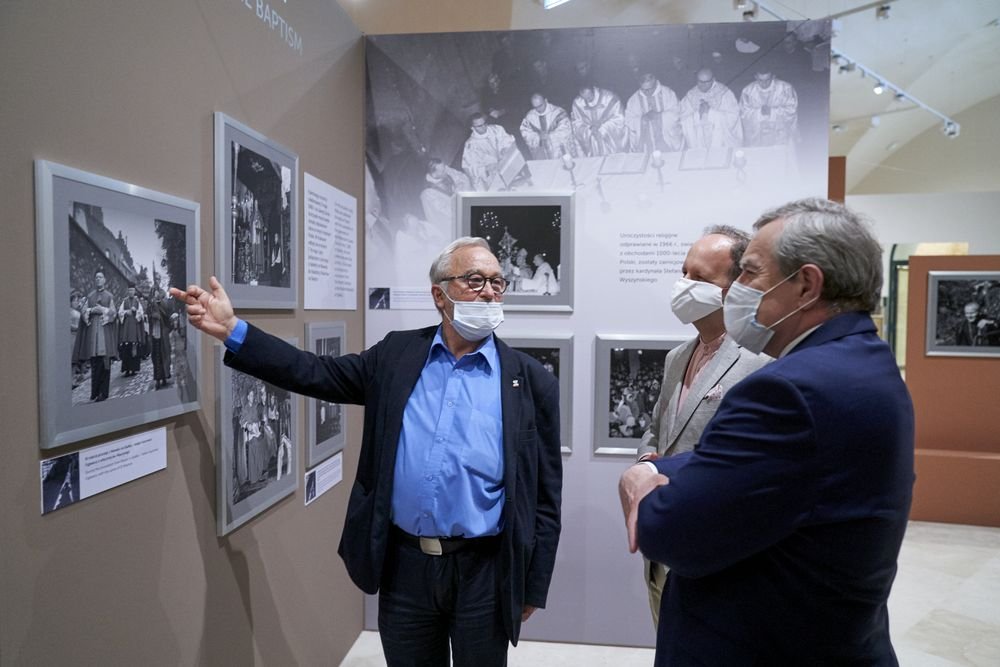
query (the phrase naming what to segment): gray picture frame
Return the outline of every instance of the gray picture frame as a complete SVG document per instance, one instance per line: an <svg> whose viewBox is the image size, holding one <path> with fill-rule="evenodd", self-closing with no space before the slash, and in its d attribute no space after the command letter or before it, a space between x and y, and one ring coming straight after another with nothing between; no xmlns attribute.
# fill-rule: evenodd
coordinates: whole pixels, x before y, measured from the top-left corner
<svg viewBox="0 0 1000 667"><path fill-rule="evenodd" d="M299 209L299 160L296 154L258 132L221 112L214 112L215 156L216 275L223 282L235 308L294 309L298 306L300 263L298 245ZM253 240L233 231L235 221L248 205L255 219L260 221L260 230L254 225ZM287 186L287 229L281 204L275 210L273 196L275 182L281 189L282 199ZM244 185L238 173L260 175L254 179L243 178L254 183ZM268 240L277 232L281 237L280 242L273 244ZM285 169L290 182L285 185ZM239 261L246 254L247 262ZM241 165L249 165L240 172ZM239 199L241 195L250 199Z"/></svg>
<svg viewBox="0 0 1000 667"><path fill-rule="evenodd" d="M166 286L184 288L199 275L200 204L189 200L45 160L35 160L36 254L39 396L39 447L46 450L200 409L199 373L201 354L195 331L188 325L186 311L165 292ZM155 382L149 354L141 362L141 370L122 378L124 370L117 367L117 334L106 363L110 368L103 398L93 396L93 383L80 377L94 368L85 361L79 334L67 326L67 310L79 328L88 324L70 309L72 294L78 293L81 302L95 292L95 270L107 273L108 289L116 307L128 285L149 274L146 269L152 270L148 296L157 284L157 321L165 314L164 329L157 324L159 359ZM159 380L165 354L167 381ZM115 327L109 307L105 327ZM136 262L150 261L137 270Z"/></svg>
<svg viewBox="0 0 1000 667"><path fill-rule="evenodd" d="M540 335L521 335L503 336L502 340L511 347L528 354L537 360L543 361L536 352L549 352L554 351L558 353L558 367L555 373L559 383L560 401L560 418L561 452L568 455L572 453L573 355L573 336L569 334L542 334Z"/></svg>
<svg viewBox="0 0 1000 667"><path fill-rule="evenodd" d="M457 216L460 236L480 236L486 238L500 261L505 275L512 283L504 295L504 309L512 311L551 311L572 312L574 300L574 215L575 197L573 191L541 191L537 192L508 192L500 193L458 192L456 196ZM558 247L547 250L559 252L556 266L550 266L557 277L556 283L550 290L543 284L538 284L523 292L519 288L519 279L511 277L517 263L506 258L517 254L519 246L528 255L529 269L535 255L546 250L545 245L552 244L553 236L558 238ZM490 212L491 228L485 228L483 212ZM553 207L557 207L558 218L553 217ZM540 281L541 276L533 276L530 280ZM536 264L532 269L537 273L540 267Z"/></svg>
<svg viewBox="0 0 1000 667"><path fill-rule="evenodd" d="M649 351L662 352L649 366L640 370L661 383L663 374L665 356L667 352L685 342L688 338L672 336L653 336L610 334L597 334L595 338L595 367L594 420L594 454L635 457L641 437L641 432L632 437L612 437L609 433L611 422L610 418L612 386L612 354L620 350L633 350L643 354ZM648 410L651 415L653 405L649 405Z"/></svg>
<svg viewBox="0 0 1000 667"><path fill-rule="evenodd" d="M346 405L307 398L306 405L307 436L306 441L306 467L311 468L346 447ZM347 353L346 324L343 320L332 322L311 322L306 324L305 331L306 349L315 354L330 354L330 341L336 341L335 357ZM328 420L323 418L327 409L333 409L336 414L331 416Z"/></svg>
<svg viewBox="0 0 1000 667"><path fill-rule="evenodd" d="M299 454L300 431L299 396L225 366L224 362L225 348L219 344L215 348L219 399L217 405L217 414L216 491L217 535L223 537L260 515L283 499L294 494L298 488L300 475ZM268 442L268 433L260 427L241 442L236 436L237 431L247 432L236 404L233 389L237 376L257 390L263 387L267 397L261 408L262 420L272 421L268 412L269 400L272 395L277 396L275 414L282 427L269 429L273 439ZM275 476L270 475L270 448L275 449ZM296 338L283 339L293 345L299 344ZM288 468L285 474L277 473L281 467ZM281 404L287 401L287 415ZM236 452L243 445L243 457ZM287 458L283 462L281 455L283 450ZM286 424L288 433L283 432Z"/></svg>
<svg viewBox="0 0 1000 667"><path fill-rule="evenodd" d="M928 276L928 289L926 333L926 356L974 357L981 358L1000 358L1000 271L929 271ZM975 303L978 307L971 327L965 322L966 306Z"/></svg>

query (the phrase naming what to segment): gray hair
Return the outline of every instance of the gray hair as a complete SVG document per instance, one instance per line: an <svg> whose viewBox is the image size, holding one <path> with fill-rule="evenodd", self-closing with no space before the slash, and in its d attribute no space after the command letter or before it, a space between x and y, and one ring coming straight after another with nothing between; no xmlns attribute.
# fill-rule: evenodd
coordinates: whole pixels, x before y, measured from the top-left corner
<svg viewBox="0 0 1000 667"><path fill-rule="evenodd" d="M488 242L484 239L480 237L465 236L452 241L438 256L432 263L429 274L430 278L432 284L437 284L450 274L453 257L454 253L461 248L470 247L481 247L492 252Z"/></svg>
<svg viewBox="0 0 1000 667"><path fill-rule="evenodd" d="M882 268L882 249L866 220L839 203L819 198L808 198L789 203L765 213L755 222L754 229L759 231L762 227L778 219L785 220L785 226L775 241L773 252L782 273L787 277L806 264L814 264L822 270L824 278L821 298L829 303L836 311L874 311L878 306L883 279Z"/></svg>
<svg viewBox="0 0 1000 667"><path fill-rule="evenodd" d="M741 272L740 262L745 251L751 239L750 234L733 226L720 224L706 227L703 233L704 236L713 235L721 235L727 237L732 243L730 251L732 262L728 276L731 282L735 281L739 276Z"/></svg>

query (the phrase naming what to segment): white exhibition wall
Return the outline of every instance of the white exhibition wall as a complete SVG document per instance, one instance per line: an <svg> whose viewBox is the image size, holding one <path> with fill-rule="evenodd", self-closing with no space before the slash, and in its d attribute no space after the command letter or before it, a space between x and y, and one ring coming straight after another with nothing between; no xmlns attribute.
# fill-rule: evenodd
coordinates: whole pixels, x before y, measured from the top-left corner
<svg viewBox="0 0 1000 667"><path fill-rule="evenodd" d="M507 310L500 337L573 336L572 428L562 438L572 451L564 456L563 534L546 610L533 616L521 631L524 639L646 646L654 643L640 556L628 554L617 493L617 479L632 457L594 453L594 413L607 414L608 406L595 407L595 373L595 336L622 335L645 339L694 335L670 314L669 295L688 248L709 224L730 224L747 230L761 211L796 198L826 195L829 92L829 24L784 22L377 36L367 38L366 229L366 347L391 331L436 323L426 278L431 260L462 228L455 203L428 194L427 161L438 157L460 183L472 113L495 111L492 121L517 140L528 170L517 179L486 179L491 194L574 193L575 216L557 223L558 231L573 233L569 257L545 235L503 218L492 226L473 219L464 225L484 230L505 267L515 265L518 249L550 259L560 277L574 273L572 310ZM737 98L758 72L767 70L794 87L798 98L796 140L761 146L751 133L722 150L664 150L654 155L631 149L626 126L619 143L603 151L575 145L569 158L532 151L517 131L536 91L570 114L580 83L590 83L617 97L624 109L647 71L683 100L704 67ZM374 603L366 607L366 626L375 627ZM497 89L487 86L490 73L500 73ZM639 438L620 438L623 448L634 447Z"/></svg>

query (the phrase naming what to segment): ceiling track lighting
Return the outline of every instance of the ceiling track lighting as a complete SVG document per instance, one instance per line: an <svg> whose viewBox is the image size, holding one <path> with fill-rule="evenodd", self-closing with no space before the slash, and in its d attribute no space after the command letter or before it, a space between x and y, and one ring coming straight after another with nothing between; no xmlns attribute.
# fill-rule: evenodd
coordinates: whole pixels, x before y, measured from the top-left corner
<svg viewBox="0 0 1000 667"><path fill-rule="evenodd" d="M876 9L876 20L886 20L890 18L891 5L887 4L880 4Z"/></svg>
<svg viewBox="0 0 1000 667"><path fill-rule="evenodd" d="M887 89L892 90L896 101L907 100L916 106L942 120L942 131L947 138L957 138L960 133L960 124L950 117L926 104L866 66L842 52L836 50L831 47L831 62L837 65L841 74L858 70L862 77L871 76L876 80L876 84L872 91L880 95ZM877 7L877 17L882 18L888 18L890 0L862 6L849 11L831 15L825 18L834 18L873 7ZM761 10L781 21L789 20L772 8L765 2L758 0L752 3L754 12ZM873 119L873 125L879 123Z"/></svg>

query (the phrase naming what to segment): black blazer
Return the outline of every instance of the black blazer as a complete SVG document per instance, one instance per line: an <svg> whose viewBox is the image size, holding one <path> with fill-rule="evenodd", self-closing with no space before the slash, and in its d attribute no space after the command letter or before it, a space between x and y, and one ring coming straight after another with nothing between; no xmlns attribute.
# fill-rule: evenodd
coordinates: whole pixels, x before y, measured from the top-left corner
<svg viewBox="0 0 1000 667"><path fill-rule="evenodd" d="M351 492L339 552L354 583L366 593L373 594L379 589L389 536L394 464L405 405L422 371L437 327L389 333L382 341L359 354L349 354L334 358L302 351L250 325L239 353L225 353L225 364L282 388L326 401L365 405L364 429L357 473ZM504 464L505 502L502 517L502 537L498 563L498 586L505 628L512 643L517 643L523 606L545 607L560 532L561 470L558 380L534 359L495 339L500 361Z"/></svg>

